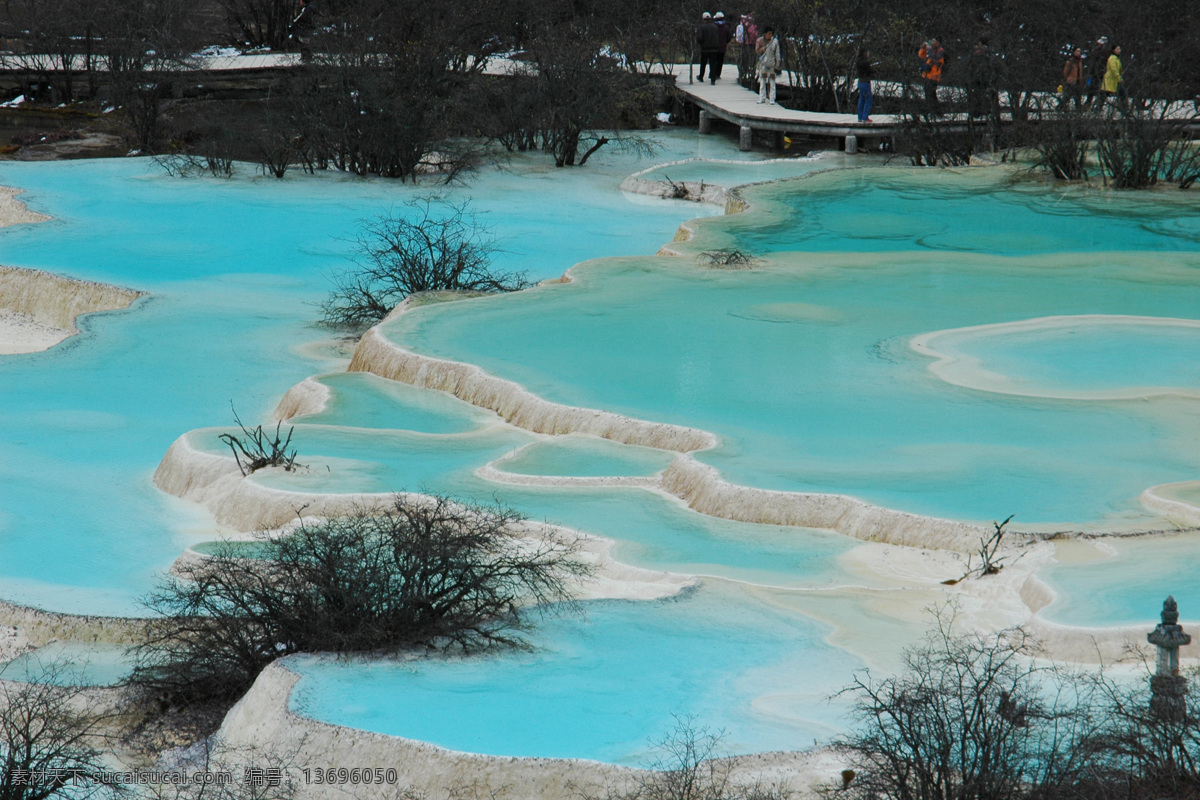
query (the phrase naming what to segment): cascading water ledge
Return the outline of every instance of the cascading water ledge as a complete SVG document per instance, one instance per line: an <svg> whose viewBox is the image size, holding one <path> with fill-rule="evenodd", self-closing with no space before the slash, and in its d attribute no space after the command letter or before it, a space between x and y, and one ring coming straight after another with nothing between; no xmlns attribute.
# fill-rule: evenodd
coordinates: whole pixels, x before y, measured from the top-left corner
<svg viewBox="0 0 1200 800"><path fill-rule="evenodd" d="M707 432L675 425L648 422L605 411L573 407L545 401L514 382L495 377L472 365L422 356L400 347L386 338L376 326L365 333L354 353L349 370L371 372L382 377L448 393L474 405L494 411L511 424L534 432L551 434L584 433L625 443L681 452L712 448L717 439Z"/></svg>
<svg viewBox="0 0 1200 800"><path fill-rule="evenodd" d="M243 533L276 531L282 534L301 517L310 520L351 514L392 505L398 493L311 493L290 491L262 485L251 476L242 476L233 458L197 450L186 433L172 444L155 473L155 482L163 491L206 505L218 523ZM692 576L626 565L612 558L613 541L560 526L526 522L515 533L533 538L548 536L579 543L580 557L594 566L594 574L578 585L575 593L579 598L649 600L672 596L694 583ZM428 496L416 493L399 493L406 502L427 503ZM175 564L191 563L204 555L186 551Z"/></svg>
<svg viewBox="0 0 1200 800"><path fill-rule="evenodd" d="M681 455L674 460L662 477L662 485L666 491L682 499L693 509L708 515L749 522L823 528L864 540L915 547L969 552L978 547L979 541L988 532L983 527L947 520L921 516L883 508L843 495L773 491L732 484L724 480L716 469L687 455Z"/></svg>
<svg viewBox="0 0 1200 800"><path fill-rule="evenodd" d="M296 417L319 414L326 409L332 396L330 388L313 377L309 377L289 389L281 399L273 414L274 418L278 420L287 421Z"/></svg>

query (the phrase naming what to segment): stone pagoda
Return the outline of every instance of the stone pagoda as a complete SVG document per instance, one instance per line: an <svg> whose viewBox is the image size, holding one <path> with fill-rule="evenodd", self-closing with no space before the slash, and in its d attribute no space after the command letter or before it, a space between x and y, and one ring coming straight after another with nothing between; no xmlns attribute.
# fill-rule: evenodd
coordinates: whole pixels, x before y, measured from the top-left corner
<svg viewBox="0 0 1200 800"><path fill-rule="evenodd" d="M1161 623L1147 635L1148 641L1157 647L1157 660L1155 673L1151 678L1151 697L1150 706L1152 713L1161 718L1181 721L1186 718L1187 712L1186 696L1187 678L1180 675L1179 662L1179 648L1190 644L1192 636L1184 633L1178 622L1179 615L1177 603L1173 596L1168 596L1161 611Z"/></svg>

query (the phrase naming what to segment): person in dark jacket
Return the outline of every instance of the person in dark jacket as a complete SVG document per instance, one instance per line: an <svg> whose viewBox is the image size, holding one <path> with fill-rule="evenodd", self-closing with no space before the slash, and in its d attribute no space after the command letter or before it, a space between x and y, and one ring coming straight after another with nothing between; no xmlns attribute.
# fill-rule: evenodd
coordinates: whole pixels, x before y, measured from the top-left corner
<svg viewBox="0 0 1200 800"><path fill-rule="evenodd" d="M974 120L991 118L994 122L999 120L999 97L997 91L999 69L996 56L991 52L987 40L981 38L974 44L965 64L965 71L969 119Z"/></svg>
<svg viewBox="0 0 1200 800"><path fill-rule="evenodd" d="M864 48L860 51L857 61L858 91L858 122L870 122L870 115L873 104L872 83L874 71L870 51Z"/></svg>
<svg viewBox="0 0 1200 800"><path fill-rule="evenodd" d="M300 0L299 11L289 25L289 38L300 51L302 59L306 61L309 56L308 40L313 27L313 12L310 6L309 0Z"/></svg>
<svg viewBox="0 0 1200 800"><path fill-rule="evenodd" d="M714 84L716 68L715 59L720 50L720 34L709 12L704 12L702 16L702 23L698 29L696 40L699 46L700 54L699 81L703 83L707 67L709 71L710 78Z"/></svg>
<svg viewBox="0 0 1200 800"><path fill-rule="evenodd" d="M719 11L713 15L713 21L718 33L718 51L711 62L710 77L713 84L721 78L725 56L732 37L732 29L726 22L723 12Z"/></svg>

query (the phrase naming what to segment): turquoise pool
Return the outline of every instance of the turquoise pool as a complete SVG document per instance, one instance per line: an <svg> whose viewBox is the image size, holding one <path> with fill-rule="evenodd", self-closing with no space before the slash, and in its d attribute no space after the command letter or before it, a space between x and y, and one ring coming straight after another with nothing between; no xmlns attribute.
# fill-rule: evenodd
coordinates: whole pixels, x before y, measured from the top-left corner
<svg viewBox="0 0 1200 800"><path fill-rule="evenodd" d="M184 548L213 534L207 513L160 493L150 481L157 462L175 437L193 428L232 423L231 400L246 421L265 419L286 389L306 376L345 366L305 347L330 335L312 325L332 272L343 267L357 221L392 209L411 196L432 192L471 199L501 241L501 261L509 268L527 269L534 280L555 277L581 258L652 251L672 236L681 219L714 211L684 202L650 204L616 190L627 174L663 160L701 155L707 145L685 135L667 136L653 162L613 151L585 170L557 171L538 157L519 157L506 169L488 171L469 187L416 186L327 175L292 179L179 180L168 177L146 159L3 164L0 182L27 190L21 199L55 219L48 223L18 226L0 232L0 262L118 284L149 292L131 310L83 319L84 334L48 352L0 359L0 597L57 610L125 615L139 613L138 599ZM438 404L416 402L404 425L428 426L416 419ZM540 235L548 228L571 229L571 238ZM362 426L372 425L369 410L352 408Z"/></svg>
<svg viewBox="0 0 1200 800"><path fill-rule="evenodd" d="M150 293L130 309L85 320L85 334L44 354L0 358L0 597L67 611L127 614L177 554L221 534L205 511L155 490L150 475L171 442L186 431L201 450L224 452L216 436L231 421L230 400L249 423L266 418L287 388L313 374L329 393L323 410L294 420L302 472L253 476L268 488L335 493L429 490L483 502L494 497L531 517L610 539L614 558L638 567L700 577L677 599L588 601L582 615L549 618L527 653L446 661L290 659L300 677L293 708L326 721L502 755L570 756L636 764L679 713L728 732L732 752L806 747L841 730L845 709L824 699L864 665L819 618L858 619L890 586L848 567L858 542L829 532L701 517L664 493L594 479L652 477L674 454L581 436L551 437L515 428L458 399L344 370L313 321L330 272L342 265L355 220L401 205L422 188L333 177L231 181L167 179L140 160L4 166L0 181L27 189L26 200L55 221L0 231L0 262L122 284ZM700 206L622 195L621 179L654 163L731 150L677 131L651 163L615 153L584 170L555 171L533 157L444 192L474 199L502 240L502 264L547 279L582 261L571 284L423 307L383 326L385 336L420 353L476 364L549 400L711 430L721 443L697 455L731 481L761 488L844 493L895 509L966 520L1017 517L1018 524L1141 525L1162 522L1137 499L1151 485L1197 478L1194 356L1199 342L1188 324L1200 306L1200 206L1193 195L1103 195L1009 179L999 172L862 169L746 189L750 213L698 220L681 258L651 257ZM1185 540L1043 571L1061 595L1046 616L1072 625L1141 621L1162 602L1148 578L1166 562L1185 581L1193 543ZM759 257L752 270L708 270L691 255L726 246ZM923 337L953 352L958 372L912 344ZM1019 326L1042 317L1067 320L1052 329ZM1094 320L1135 317L1152 321L1108 326ZM488 479L487 464L508 474L503 484ZM745 166L746 181L777 168ZM912 631L897 623L893 650ZM742 166L719 168L734 184Z"/></svg>
<svg viewBox="0 0 1200 800"><path fill-rule="evenodd" d="M706 586L681 598L665 601L588 603L584 620L548 620L539 633L537 652L501 656L404 663L300 657L285 662L303 677L293 694L292 709L327 721L429 741L453 749L504 755L590 758L635 765L647 761L648 741L671 733L675 715L689 715L726 735L722 748L731 753L807 748L836 734L844 707L827 699L860 662L823 642L821 626L781 612L768 603L733 587Z"/></svg>

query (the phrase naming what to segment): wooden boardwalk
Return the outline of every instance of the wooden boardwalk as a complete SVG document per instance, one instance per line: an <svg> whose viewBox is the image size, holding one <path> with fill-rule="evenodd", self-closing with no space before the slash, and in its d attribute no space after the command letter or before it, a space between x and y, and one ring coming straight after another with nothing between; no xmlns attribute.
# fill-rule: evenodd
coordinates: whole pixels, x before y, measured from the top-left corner
<svg viewBox="0 0 1200 800"><path fill-rule="evenodd" d="M740 150L751 150L753 131L767 131L844 139L851 137L845 144L851 153L857 144L865 139L884 139L894 137L900 126L900 118L895 115L872 115L871 122L858 122L856 113L825 113L791 110L778 105L759 104L757 94L739 85L736 80L737 66L726 65L722 77L715 85L701 81L690 82L688 64L673 66L676 87L686 100L700 108L700 131L705 134L711 130L711 122L714 117L733 123L740 128Z"/></svg>

